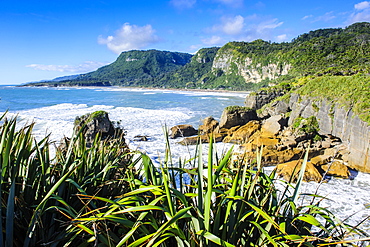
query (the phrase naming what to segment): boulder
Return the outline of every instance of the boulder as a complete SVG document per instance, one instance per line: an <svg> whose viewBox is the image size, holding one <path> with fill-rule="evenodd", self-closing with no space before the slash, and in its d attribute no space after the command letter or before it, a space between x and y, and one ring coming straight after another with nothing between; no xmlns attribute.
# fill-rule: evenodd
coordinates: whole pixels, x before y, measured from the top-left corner
<svg viewBox="0 0 370 247"><path fill-rule="evenodd" d="M134 137L133 140L136 141L148 141L149 139L149 137L144 135L138 135Z"/></svg>
<svg viewBox="0 0 370 247"><path fill-rule="evenodd" d="M271 116L282 114L284 114L290 111L289 105L286 101L278 100L279 101L270 102L272 103L268 105L265 107L261 109L263 110L258 112L258 117L262 119L265 119Z"/></svg>
<svg viewBox="0 0 370 247"><path fill-rule="evenodd" d="M321 170L322 169L329 175L337 177L345 178L349 178L350 174L350 172L348 168L342 161L337 160L332 163L321 166Z"/></svg>
<svg viewBox="0 0 370 247"><path fill-rule="evenodd" d="M276 98L280 96L284 95L284 92L279 90L275 90L267 92L266 90L261 90L261 91L254 93L249 94L246 98L245 102L245 106L255 110L259 109L263 106L269 103Z"/></svg>
<svg viewBox="0 0 370 247"><path fill-rule="evenodd" d="M281 146L287 148L292 148L297 146L297 142L296 142L294 137L283 137L281 140Z"/></svg>
<svg viewBox="0 0 370 247"><path fill-rule="evenodd" d="M185 137L182 141L178 142L179 144L184 145L195 145L199 143L199 141L202 143L209 143L210 139L210 135L198 135L200 136ZM223 140L224 136L221 134L215 134L213 138L213 141L216 142L220 142Z"/></svg>
<svg viewBox="0 0 370 247"><path fill-rule="evenodd" d="M235 126L241 126L246 124L247 123L252 120L258 120L258 118L255 110L249 108L237 106L231 106L226 108L225 108L222 114L219 126L220 129L224 128L228 129Z"/></svg>
<svg viewBox="0 0 370 247"><path fill-rule="evenodd" d="M332 156L328 155L319 155L310 159L311 163L317 166L326 164L330 162L332 158Z"/></svg>
<svg viewBox="0 0 370 247"><path fill-rule="evenodd" d="M260 126L260 125L259 121L253 120L233 131L229 131L229 135L224 138L223 141L223 142L230 143L235 143L239 144L246 143L249 139L255 132L259 130Z"/></svg>
<svg viewBox="0 0 370 247"><path fill-rule="evenodd" d="M295 182L297 180L302 164L303 160L301 158L300 160L296 160L285 163L280 164L276 166L278 176L283 178L284 180L289 181ZM319 182L322 180L322 176L318 170L311 162L307 162L306 168L303 179L304 181L308 182L310 181Z"/></svg>
<svg viewBox="0 0 370 247"><path fill-rule="evenodd" d="M182 137L186 137L196 135L198 134L198 131L191 125L185 124L183 125L177 125L171 128L170 131L170 138L175 139L173 138Z"/></svg>
<svg viewBox="0 0 370 247"><path fill-rule="evenodd" d="M269 135L265 135L260 131L256 131L250 138L249 144L250 143L251 143L257 147L261 147L262 146L267 149L276 149L280 142L279 143L279 139L272 137Z"/></svg>
<svg viewBox="0 0 370 247"><path fill-rule="evenodd" d="M83 127L82 131L85 138L86 146L90 147L94 140L97 134L100 133L103 140L109 138L116 138L120 137L122 142L125 142L123 135L123 130L119 128L115 128L110 120L107 112L103 111L97 111L90 114L87 114L76 118L74 122L74 134L78 133Z"/></svg>
<svg viewBox="0 0 370 247"><path fill-rule="evenodd" d="M276 115L267 119L263 124L261 128L261 130L264 134L265 135L269 135L273 136L277 135L284 126L286 126L287 122L287 120L280 115Z"/></svg>
<svg viewBox="0 0 370 247"><path fill-rule="evenodd" d="M199 132L201 135L204 134L208 134L214 132L217 127L218 127L219 123L219 122L212 117L211 116L206 118L202 121L203 123L203 124L199 126Z"/></svg>
<svg viewBox="0 0 370 247"><path fill-rule="evenodd" d="M300 149L289 149L281 151L268 149L263 149L262 156L262 162L263 166L269 166L288 162L292 160L295 160L300 158L303 151ZM251 159L255 159L256 157L256 153L255 151L257 147L249 143L242 146L246 152L247 157Z"/></svg>

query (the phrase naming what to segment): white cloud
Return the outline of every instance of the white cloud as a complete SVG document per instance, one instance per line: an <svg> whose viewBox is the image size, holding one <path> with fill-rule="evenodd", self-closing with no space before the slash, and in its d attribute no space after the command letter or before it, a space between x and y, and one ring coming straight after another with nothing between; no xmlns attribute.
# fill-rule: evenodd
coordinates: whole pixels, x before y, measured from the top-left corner
<svg viewBox="0 0 370 247"><path fill-rule="evenodd" d="M244 26L244 17L243 17L239 15L238 16L232 17L225 17L221 18L221 22L223 22L219 25L216 25L211 29L216 32L219 31L220 31L228 35L237 35L241 33L242 33Z"/></svg>
<svg viewBox="0 0 370 247"><path fill-rule="evenodd" d="M351 24L357 22L369 22L370 20L370 2L366 1L364 1L354 5L354 10L349 17L348 24Z"/></svg>
<svg viewBox="0 0 370 247"><path fill-rule="evenodd" d="M226 5L228 5L232 7L239 7L243 5L243 0L216 0L214 1L220 2Z"/></svg>
<svg viewBox="0 0 370 247"><path fill-rule="evenodd" d="M277 18L268 20L262 22L257 25L257 32L261 32L261 33L265 31L263 30L270 29L274 29L282 25L284 23L282 22L278 22L278 19Z"/></svg>
<svg viewBox="0 0 370 247"><path fill-rule="evenodd" d="M175 7L179 9L183 9L192 8L193 6L196 2L196 0L171 0L170 3L171 4Z"/></svg>
<svg viewBox="0 0 370 247"><path fill-rule="evenodd" d="M362 10L366 9L370 7L370 2L366 1L362 1L364 2L361 2L357 4L354 5L355 9L358 10Z"/></svg>
<svg viewBox="0 0 370 247"><path fill-rule="evenodd" d="M323 15L316 18L315 18L314 22L322 21L327 22L331 21L331 20L336 18L336 17L333 11L329 11L331 12L327 12Z"/></svg>
<svg viewBox="0 0 370 247"><path fill-rule="evenodd" d="M361 2L354 5L354 8L348 17L346 24L350 25L356 22L369 22L370 20L370 2L364 1L365 2Z"/></svg>
<svg viewBox="0 0 370 247"><path fill-rule="evenodd" d="M219 36L213 36L209 38L202 39L202 42L206 45L212 46L215 45L220 45L224 43L223 39Z"/></svg>
<svg viewBox="0 0 370 247"><path fill-rule="evenodd" d="M54 65L34 64L26 65L26 67L36 69L34 70L52 71L65 72L80 73L89 72L97 69L107 64L105 63L89 61L87 61L82 64L78 65Z"/></svg>
<svg viewBox="0 0 370 247"><path fill-rule="evenodd" d="M307 15L302 18L301 19L301 20L305 20L313 17L313 15Z"/></svg>
<svg viewBox="0 0 370 247"><path fill-rule="evenodd" d="M349 21L351 24L357 22L370 22L370 12L368 11L363 11L363 12L352 14L350 18L350 21Z"/></svg>
<svg viewBox="0 0 370 247"><path fill-rule="evenodd" d="M279 42L287 41L287 35L285 34L280 35L276 36L276 41Z"/></svg>
<svg viewBox="0 0 370 247"><path fill-rule="evenodd" d="M213 38L202 40L202 42L206 44L212 42L217 36L221 40L248 41L252 41L258 39L270 40L274 40L278 39L275 29L281 26L285 23L280 21L276 18L269 18L265 16L261 16L255 14L243 17L239 15L232 17L222 17L220 20L221 24L216 25L206 31L217 34L218 35Z"/></svg>
<svg viewBox="0 0 370 247"><path fill-rule="evenodd" d="M118 54L124 51L143 48L151 44L159 41L159 38L155 35L155 31L151 25L146 25L141 27L134 25L130 25L129 23L125 23L119 30L117 30L114 36L108 36L107 38L99 37L98 39L98 43L107 45L108 49L109 49Z"/></svg>

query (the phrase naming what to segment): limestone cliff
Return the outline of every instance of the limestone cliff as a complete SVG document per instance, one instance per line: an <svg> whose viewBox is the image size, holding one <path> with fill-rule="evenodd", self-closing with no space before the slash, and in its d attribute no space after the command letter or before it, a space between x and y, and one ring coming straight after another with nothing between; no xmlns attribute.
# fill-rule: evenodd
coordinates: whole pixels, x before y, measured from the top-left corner
<svg viewBox="0 0 370 247"><path fill-rule="evenodd" d="M358 116L354 114L352 107L345 107L338 103L324 99L317 99L305 96L300 96L297 94L292 94L289 101L289 105L292 110L290 114L289 124L292 124L295 119L300 116L306 118L314 115L319 123L320 133L325 134L331 134L332 136L339 137L347 146L350 153L348 157L348 165L353 168L360 171L370 173L370 126L366 122L361 120Z"/></svg>
<svg viewBox="0 0 370 247"><path fill-rule="evenodd" d="M218 71L220 70L227 75L234 74L240 76L244 79L246 83L259 83L266 79L271 80L277 79L279 76L288 74L288 73L292 67L291 65L283 61L264 61L264 64L257 59L238 52L232 47L226 46L220 49L216 56L213 62L212 69L212 73L219 73Z"/></svg>
<svg viewBox="0 0 370 247"><path fill-rule="evenodd" d="M366 79L361 77L359 81L363 82L364 86L354 83L361 89L356 97L350 96L353 98L358 98L358 101L346 102L337 97L333 97L329 91L338 89L339 85L331 87L325 91L319 89L316 91L321 91L320 96L312 89L309 94L305 94L298 90L288 93L281 97L277 97L276 91L267 92L262 90L262 91L249 95L246 100L246 106L254 109L258 109L258 116L263 118L279 114L284 114L289 117L288 125L292 126L294 122L298 117L307 118L313 116L317 119L319 126L319 133L323 135L328 135L339 138L347 147L349 154L346 158L348 162L348 166L362 172L370 173L370 125L366 120L364 113L358 110L360 104L368 104L362 95L366 95L368 91ZM343 83L345 87L348 87L348 92L353 94L354 90L349 83ZM355 81L355 77L347 79L349 81ZM340 89L339 93L343 94L344 90ZM321 81L324 86L329 84Z"/></svg>

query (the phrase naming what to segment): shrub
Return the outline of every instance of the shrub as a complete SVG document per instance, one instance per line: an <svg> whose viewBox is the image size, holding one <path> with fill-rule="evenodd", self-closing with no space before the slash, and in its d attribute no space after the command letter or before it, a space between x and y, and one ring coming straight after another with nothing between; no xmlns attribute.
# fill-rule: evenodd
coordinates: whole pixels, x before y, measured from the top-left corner
<svg viewBox="0 0 370 247"><path fill-rule="evenodd" d="M314 195L310 205L296 205L308 155L307 151L296 186L287 183L285 190L279 191L275 185L275 171L267 175L261 166L262 150L258 152L257 161L252 163L242 158L234 158L232 148L222 158L215 154L211 138L207 162L202 158L202 146L198 145L196 154L190 160L180 160L176 167L172 162L169 144L167 135L165 159L160 167L155 167L147 155L140 153L127 153L121 149L120 143L108 142L101 142L98 136L91 148L86 148L80 132L69 142L66 150L57 150L55 161L50 159L47 138L39 142L32 141L32 124L15 132L16 119L4 122L0 130L1 166L2 170L1 183L1 204L2 228L0 235L1 245L14 246L46 245L59 246L257 246L303 246L332 245L356 241L351 234L355 233L361 236L367 234L356 228L343 224L314 200L318 196Z"/></svg>

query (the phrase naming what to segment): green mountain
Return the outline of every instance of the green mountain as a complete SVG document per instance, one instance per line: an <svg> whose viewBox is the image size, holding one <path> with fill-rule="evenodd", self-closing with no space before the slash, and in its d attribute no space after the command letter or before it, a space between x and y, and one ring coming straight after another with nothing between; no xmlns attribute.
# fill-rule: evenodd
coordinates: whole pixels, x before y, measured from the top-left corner
<svg viewBox="0 0 370 247"><path fill-rule="evenodd" d="M194 55L183 53L153 50L143 51L130 51L121 53L116 61L93 72L81 75L76 78L59 82L35 83L30 85L41 85L68 86L79 85L107 86L111 85L145 87L174 88L203 88L214 89L247 90L256 89L264 86L277 84L282 81L288 81L294 78L303 76L340 75L351 75L359 73L370 73L370 23L363 22L353 24L344 29L340 28L320 29L299 36L290 42L274 43L258 40L251 42L230 42L220 48L205 48L200 50Z"/></svg>

